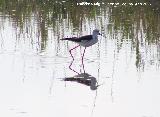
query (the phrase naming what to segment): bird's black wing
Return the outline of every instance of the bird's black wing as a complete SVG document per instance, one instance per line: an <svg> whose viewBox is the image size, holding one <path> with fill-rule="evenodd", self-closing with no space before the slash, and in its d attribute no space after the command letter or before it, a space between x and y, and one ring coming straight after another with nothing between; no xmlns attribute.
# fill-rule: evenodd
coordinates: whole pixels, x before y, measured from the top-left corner
<svg viewBox="0 0 160 117"><path fill-rule="evenodd" d="M83 40L88 40L88 41L92 39L92 35L85 35L87 36L78 37L66 38L60 39L63 40L67 40L75 42L81 42Z"/></svg>
<svg viewBox="0 0 160 117"><path fill-rule="evenodd" d="M82 41L83 40L89 40L87 41L92 40L92 35L87 35L85 36L80 37L77 39Z"/></svg>
<svg viewBox="0 0 160 117"><path fill-rule="evenodd" d="M80 42L77 37L74 37L70 38L64 38L59 40L68 40L69 41Z"/></svg>

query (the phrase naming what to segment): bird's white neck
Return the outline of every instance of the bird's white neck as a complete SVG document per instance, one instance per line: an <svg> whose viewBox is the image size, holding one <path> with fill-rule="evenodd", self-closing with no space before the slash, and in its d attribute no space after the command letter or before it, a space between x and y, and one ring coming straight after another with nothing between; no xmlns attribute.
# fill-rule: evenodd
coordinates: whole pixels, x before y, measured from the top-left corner
<svg viewBox="0 0 160 117"><path fill-rule="evenodd" d="M94 34L93 33L92 38L96 40L98 37L99 36Z"/></svg>

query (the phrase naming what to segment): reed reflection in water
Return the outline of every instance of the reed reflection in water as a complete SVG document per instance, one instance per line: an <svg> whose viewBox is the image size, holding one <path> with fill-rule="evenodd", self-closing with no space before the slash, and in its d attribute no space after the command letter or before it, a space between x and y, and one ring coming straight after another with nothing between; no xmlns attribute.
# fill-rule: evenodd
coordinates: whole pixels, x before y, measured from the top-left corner
<svg viewBox="0 0 160 117"><path fill-rule="evenodd" d="M160 117L159 109L160 101L159 102L160 94L158 93L160 78L159 80L160 73L159 69L160 55L160 46L159 42L160 32L159 5L152 5L153 1L141 0L147 5L135 4L137 1L125 1L127 5L123 6L124 0L119 0L119 5L111 4L115 1L98 1L101 5L77 5L77 1L42 1L36 0L32 1L28 0L15 0L11 1L1 0L0 5L0 84L1 100L0 98L1 109L0 116L36 116L40 117L45 116L49 117L54 116L70 116L68 117L79 116L87 117L90 116L97 117L99 116L104 117L108 116L113 117L121 116L126 117ZM76 76L68 67L72 59L68 52L75 44L71 42L61 42L59 39L66 37L80 36L92 33L95 28L99 29L105 37L101 37L97 44L87 49L84 59L86 74L80 74L87 77L75 78ZM80 48L73 53L76 58L73 67L81 72L82 66L76 66L81 64L80 57ZM134 5L128 5L132 2ZM76 82L68 82L73 80Z"/></svg>

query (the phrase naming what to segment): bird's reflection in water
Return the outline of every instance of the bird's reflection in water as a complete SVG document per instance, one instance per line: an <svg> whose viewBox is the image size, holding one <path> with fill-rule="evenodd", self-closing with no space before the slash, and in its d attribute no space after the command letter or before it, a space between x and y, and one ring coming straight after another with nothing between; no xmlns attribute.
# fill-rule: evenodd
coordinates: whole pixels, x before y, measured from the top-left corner
<svg viewBox="0 0 160 117"><path fill-rule="evenodd" d="M72 77L68 77L63 80L66 81L70 81L79 83L83 84L87 86L90 86L91 91L92 90L96 90L98 87L99 86L97 81L96 78L87 73L82 73L77 75L76 75Z"/></svg>

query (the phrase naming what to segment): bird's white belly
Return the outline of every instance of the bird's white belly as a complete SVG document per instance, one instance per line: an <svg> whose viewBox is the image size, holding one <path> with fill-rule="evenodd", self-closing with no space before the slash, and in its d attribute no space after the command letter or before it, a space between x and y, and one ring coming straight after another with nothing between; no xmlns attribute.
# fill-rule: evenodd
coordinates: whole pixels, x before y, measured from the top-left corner
<svg viewBox="0 0 160 117"><path fill-rule="evenodd" d="M79 43L81 46L88 47L93 45L98 42L98 39L93 39L95 40L89 40L91 41L86 40L82 41Z"/></svg>

